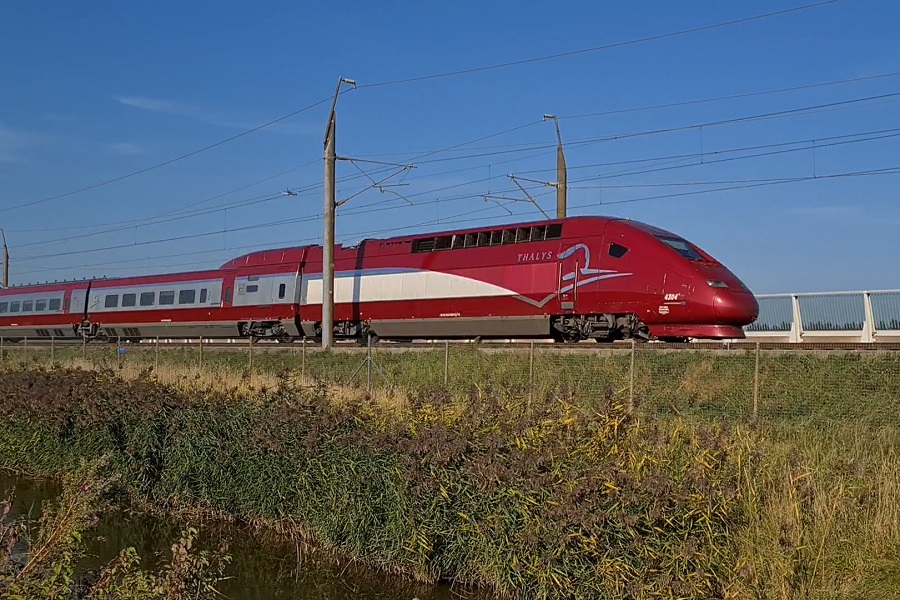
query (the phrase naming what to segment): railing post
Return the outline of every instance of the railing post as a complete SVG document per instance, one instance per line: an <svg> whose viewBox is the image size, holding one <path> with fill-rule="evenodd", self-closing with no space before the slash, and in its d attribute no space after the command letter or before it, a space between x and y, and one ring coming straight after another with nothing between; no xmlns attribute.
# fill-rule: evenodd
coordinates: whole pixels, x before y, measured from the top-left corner
<svg viewBox="0 0 900 600"><path fill-rule="evenodd" d="M252 336L248 336L248 378L252 383L253 369L253 341Z"/></svg>
<svg viewBox="0 0 900 600"><path fill-rule="evenodd" d="M4 336L0 336L0 363L5 363L4 339L3 337Z"/></svg>
<svg viewBox="0 0 900 600"><path fill-rule="evenodd" d="M754 386L753 389L753 402L751 420L756 423L758 419L759 384L760 367L760 343L756 341L755 350Z"/></svg>
<svg viewBox="0 0 900 600"><path fill-rule="evenodd" d="M445 340L444 371L444 387L446 388L449 383L449 351L450 353L449 344L449 340Z"/></svg>
<svg viewBox="0 0 900 600"><path fill-rule="evenodd" d="M55 336L51 336L51 366L54 362L55 360Z"/></svg>
<svg viewBox="0 0 900 600"><path fill-rule="evenodd" d="M629 378L629 392L628 409L630 413L634 407L634 393L635 371L635 365L636 343L633 337L631 343L630 365Z"/></svg>
<svg viewBox="0 0 900 600"><path fill-rule="evenodd" d="M123 349L121 343L121 336L117 336L116 350L117 362L117 367L121 369L121 363L122 351Z"/></svg>
<svg viewBox="0 0 900 600"><path fill-rule="evenodd" d="M203 339L202 334L199 338L199 369L202 370L203 368Z"/></svg>
<svg viewBox="0 0 900 600"><path fill-rule="evenodd" d="M82 357L83 361L86 361L86 337L83 332L82 335Z"/></svg>
<svg viewBox="0 0 900 600"><path fill-rule="evenodd" d="M159 336L156 336L155 341L155 362L154 371L158 372L159 370Z"/></svg>
<svg viewBox="0 0 900 600"><path fill-rule="evenodd" d="M307 345L305 335L302 340L301 357L301 377L305 377L306 373L306 353Z"/></svg>
<svg viewBox="0 0 900 600"><path fill-rule="evenodd" d="M23 364L27 366L28 362L28 338L26 335L24 338L23 359Z"/></svg>

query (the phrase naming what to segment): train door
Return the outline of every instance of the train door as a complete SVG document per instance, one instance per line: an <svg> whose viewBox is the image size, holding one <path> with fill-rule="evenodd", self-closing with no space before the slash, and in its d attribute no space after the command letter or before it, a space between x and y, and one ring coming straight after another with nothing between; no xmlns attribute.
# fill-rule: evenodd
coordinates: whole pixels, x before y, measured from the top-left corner
<svg viewBox="0 0 900 600"><path fill-rule="evenodd" d="M557 256L558 262L557 280L558 284L557 292L561 311L565 314L579 314L580 305L583 304L583 286L596 282L604 271L599 268L602 257L604 237L607 224L603 224L603 228L587 236L562 239Z"/></svg>
<svg viewBox="0 0 900 600"><path fill-rule="evenodd" d="M233 306L235 276L233 272L228 272L223 278L222 283L221 304L221 308L229 308Z"/></svg>

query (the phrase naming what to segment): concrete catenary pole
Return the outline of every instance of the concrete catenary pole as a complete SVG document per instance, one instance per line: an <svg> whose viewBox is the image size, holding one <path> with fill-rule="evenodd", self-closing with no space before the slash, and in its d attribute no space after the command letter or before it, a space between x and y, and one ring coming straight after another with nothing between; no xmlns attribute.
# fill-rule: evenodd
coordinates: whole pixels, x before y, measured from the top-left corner
<svg viewBox="0 0 900 600"><path fill-rule="evenodd" d="M322 349L330 349L333 345L334 319L334 247L336 202L335 198L336 132L336 120L335 107L342 83L356 86L355 81L340 77L334 95L325 134L324 147L324 205L323 266L322 330Z"/></svg>
<svg viewBox="0 0 900 600"><path fill-rule="evenodd" d="M0 228L0 236L2 236L3 246L3 265L2 284L3 288L9 288L9 254L4 230Z"/></svg>
<svg viewBox="0 0 900 600"><path fill-rule="evenodd" d="M557 192L557 213L556 218L561 219L566 218L567 208L567 170L560 130L557 116L545 114L543 120L550 120L554 121L558 141L557 156L557 180L556 184Z"/></svg>

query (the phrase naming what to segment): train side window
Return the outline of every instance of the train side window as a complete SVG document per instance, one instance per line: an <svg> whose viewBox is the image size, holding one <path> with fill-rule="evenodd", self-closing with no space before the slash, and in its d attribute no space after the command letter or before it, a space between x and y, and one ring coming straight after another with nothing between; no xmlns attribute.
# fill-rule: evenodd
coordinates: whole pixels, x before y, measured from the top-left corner
<svg viewBox="0 0 900 600"><path fill-rule="evenodd" d="M208 290L204 288L200 290L200 297L199 302L200 304L204 304L207 302L207 298Z"/></svg>
<svg viewBox="0 0 900 600"><path fill-rule="evenodd" d="M253 285L247 285L245 289L246 293L254 293L258 291L259 287L259 286L255 284Z"/></svg>
<svg viewBox="0 0 900 600"><path fill-rule="evenodd" d="M228 287L227 289L226 287L225 298L225 302L229 303L232 302L233 296L232 288Z"/></svg>
<svg viewBox="0 0 900 600"><path fill-rule="evenodd" d="M562 223L557 223L555 224L551 224L547 226L546 235L545 239L560 239L562 236Z"/></svg>
<svg viewBox="0 0 900 600"><path fill-rule="evenodd" d="M33 301L31 300L26 300L28 301L23 301L22 306L22 312L32 312L33 310Z"/></svg>
<svg viewBox="0 0 900 600"><path fill-rule="evenodd" d="M279 286L278 291L278 298L280 299L284 299L286 294L286 284L282 282Z"/></svg>
<svg viewBox="0 0 900 600"><path fill-rule="evenodd" d="M8 312L9 304L8 302L0 302L0 314L3 314Z"/></svg>
<svg viewBox="0 0 900 600"><path fill-rule="evenodd" d="M128 294L122 294L122 307L132 307L136 306L136 302L137 298L135 293Z"/></svg>
<svg viewBox="0 0 900 600"><path fill-rule="evenodd" d="M193 304L196 299L196 292L193 288L188 290L181 290L179 293L178 304Z"/></svg>
<svg viewBox="0 0 900 600"><path fill-rule="evenodd" d="M45 299L40 299L35 301L35 311L38 312L45 312L47 309L47 300Z"/></svg>
<svg viewBox="0 0 900 600"><path fill-rule="evenodd" d="M51 299L49 306L51 311L58 311L60 308L60 303L59 299ZM69 311L70 301L68 298L65 301L65 311Z"/></svg>
<svg viewBox="0 0 900 600"><path fill-rule="evenodd" d="M628 252L628 248L616 243L611 243L609 247L609 255L614 258L621 258Z"/></svg>
<svg viewBox="0 0 900 600"><path fill-rule="evenodd" d="M10 313L16 313L20 312L21 308L21 305L19 301L15 301L10 303Z"/></svg>
<svg viewBox="0 0 900 600"><path fill-rule="evenodd" d="M159 305L173 305L175 302L175 291L160 291L159 294Z"/></svg>
<svg viewBox="0 0 900 600"><path fill-rule="evenodd" d="M145 292L140 294L140 306L153 306L155 302L155 292Z"/></svg>
<svg viewBox="0 0 900 600"><path fill-rule="evenodd" d="M106 295L104 304L105 308L114 308L118 307L119 296L114 294L115 295Z"/></svg>

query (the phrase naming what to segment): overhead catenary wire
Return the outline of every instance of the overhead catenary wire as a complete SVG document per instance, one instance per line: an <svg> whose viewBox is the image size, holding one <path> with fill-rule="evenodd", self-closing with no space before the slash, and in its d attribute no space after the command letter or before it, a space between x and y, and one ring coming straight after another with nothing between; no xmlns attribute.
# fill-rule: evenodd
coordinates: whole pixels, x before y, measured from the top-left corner
<svg viewBox="0 0 900 600"><path fill-rule="evenodd" d="M390 86L472 74L586 54L657 41L713 30L794 13L838 3L843 0L826 0L791 8L774 11L722 22L619 42L564 52L470 68L434 74L411 77L359 85L360 89Z"/></svg>
<svg viewBox="0 0 900 600"><path fill-rule="evenodd" d="M548 55L448 72L388 81L375 82L359 86L359 88L373 88L462 75L504 68L573 56L688 35L789 14L838 3L844 0L823 0L818 2L697 27L630 40ZM177 162L241 138L328 102L332 97L327 97L309 105L224 139L142 169L66 192L6 207L0 208L0 212L6 212L34 206L106 186Z"/></svg>

